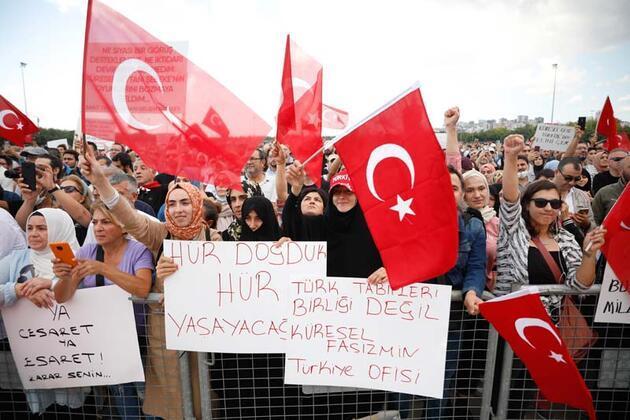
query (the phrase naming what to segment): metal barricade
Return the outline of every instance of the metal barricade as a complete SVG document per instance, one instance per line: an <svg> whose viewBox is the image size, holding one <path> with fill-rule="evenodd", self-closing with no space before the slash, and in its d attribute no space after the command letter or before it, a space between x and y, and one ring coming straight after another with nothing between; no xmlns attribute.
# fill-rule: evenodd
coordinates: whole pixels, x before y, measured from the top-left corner
<svg viewBox="0 0 630 420"><path fill-rule="evenodd" d="M596 342L575 360L578 368L591 392L598 419L624 419L630 417L630 329L627 324L593 323L601 286L596 285L584 293L559 285L547 286L537 286L542 296L572 296L575 304L590 327L594 330L598 337ZM538 389L520 360L514 355L509 345L503 342L503 357L496 420L519 418L587 419L586 413L560 404L551 404L539 394ZM580 350L569 347L569 351Z"/></svg>

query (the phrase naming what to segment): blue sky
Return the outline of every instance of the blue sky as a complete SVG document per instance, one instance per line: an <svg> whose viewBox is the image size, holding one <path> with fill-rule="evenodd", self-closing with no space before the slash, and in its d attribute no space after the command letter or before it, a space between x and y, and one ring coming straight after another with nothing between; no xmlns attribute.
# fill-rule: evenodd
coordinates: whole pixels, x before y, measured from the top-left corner
<svg viewBox="0 0 630 420"><path fill-rule="evenodd" d="M186 46L185 54L240 97L272 125L277 111L285 36L289 31L296 42L324 65L324 102L350 112L351 121L358 121L418 80L434 126L441 126L441 115L448 106L460 105L463 120L514 118L520 114L550 118L553 81L552 63L559 63L555 121L575 120L580 115L591 115L600 109L606 96L610 95L617 117L630 122L630 26L626 24L630 11L629 1L545 0L501 1L497 0L353 1L322 0L315 3L289 0L227 1L105 0L106 4L121 12L164 41ZM28 63L25 72L29 116L45 127L75 129L79 115L81 76L86 0L4 0L0 2L0 57L0 93L24 109L19 61Z"/></svg>

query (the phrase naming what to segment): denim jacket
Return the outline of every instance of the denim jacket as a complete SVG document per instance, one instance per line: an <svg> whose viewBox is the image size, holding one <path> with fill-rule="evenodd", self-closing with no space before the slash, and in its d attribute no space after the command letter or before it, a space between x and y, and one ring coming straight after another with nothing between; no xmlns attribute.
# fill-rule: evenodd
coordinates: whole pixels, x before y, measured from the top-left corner
<svg viewBox="0 0 630 420"><path fill-rule="evenodd" d="M451 284L454 290L461 290L464 296L470 290L474 290L479 298L482 294L485 287L486 243L486 235L482 220L475 217L470 217L466 222L460 211L458 216L459 230L459 246L458 257L456 265L445 275L447 284Z"/></svg>

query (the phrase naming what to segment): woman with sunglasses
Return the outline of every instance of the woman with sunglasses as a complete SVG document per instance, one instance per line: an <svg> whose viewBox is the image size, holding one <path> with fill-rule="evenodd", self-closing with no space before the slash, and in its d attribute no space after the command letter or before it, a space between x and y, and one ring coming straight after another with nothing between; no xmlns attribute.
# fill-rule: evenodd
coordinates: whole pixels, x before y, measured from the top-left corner
<svg viewBox="0 0 630 420"><path fill-rule="evenodd" d="M519 198L516 163L518 154L524 149L524 137L513 133L504 140L505 165L503 175L503 198L500 209L500 225L497 249L497 281L495 293L500 295L512 292L512 285L545 284L562 283L579 290L587 290L595 281L596 253L604 243L605 228L589 232L584 239L584 251L571 233L558 224L558 218L563 203L557 186L550 181L542 180L531 183ZM559 320L561 297L557 296L541 297L554 323ZM561 272L561 276L558 280L554 274L555 269L548 264L548 253Z"/></svg>

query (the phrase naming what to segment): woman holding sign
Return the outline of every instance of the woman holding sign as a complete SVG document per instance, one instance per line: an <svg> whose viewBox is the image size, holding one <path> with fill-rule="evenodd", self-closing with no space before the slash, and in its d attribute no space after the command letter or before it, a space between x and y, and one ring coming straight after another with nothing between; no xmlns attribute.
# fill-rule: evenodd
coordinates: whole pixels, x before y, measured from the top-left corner
<svg viewBox="0 0 630 420"><path fill-rule="evenodd" d="M151 277L154 265L151 253L145 246L138 242L129 240L121 224L100 201L92 205L94 232L97 244L85 244L76 255L78 263L74 268L58 259L54 260L53 269L59 280L53 289L57 302L62 303L71 299L77 288L95 287L115 284L131 294L140 297L146 297L151 287ZM115 400L116 409L123 418L141 416L139 394L144 388L144 383L125 383L108 387ZM144 305L133 304L141 350L146 349L146 337L144 313Z"/></svg>
<svg viewBox="0 0 630 420"><path fill-rule="evenodd" d="M26 224L28 249L14 251L0 260L0 308L11 306L20 298L27 298L35 305L43 310L54 305L54 295L51 289L54 277L52 261L54 257L49 246L52 242L67 242L75 252L79 247L75 233L74 223L68 214L60 209L45 208L34 212L28 217ZM42 414L51 404L65 405L72 409L82 407L86 396L90 392L90 388L68 388L66 389L34 390L25 390L28 403L32 412ZM4 350L10 350L4 325L0 317L0 347Z"/></svg>
<svg viewBox="0 0 630 420"><path fill-rule="evenodd" d="M191 184L182 182L174 184L167 194L166 199L165 223L148 219L138 214L127 200L121 197L111 185L94 156L92 151L88 149L84 160L81 164L81 172L97 189L103 202L127 233L143 244L158 258L156 281L152 291L163 294L163 280L177 270L177 265L169 258L161 256L164 239L185 240L222 240L218 232L207 227L203 219L203 193ZM156 313L162 311L161 305L150 305L152 310L148 317L149 342L148 355L148 364L146 372L146 392L143 412L160 417L176 419L183 418L179 376L179 358L176 351L166 350L164 316ZM196 357L190 357L191 375L196 379L197 371ZM195 399L199 396L194 386ZM195 403L195 411L200 407ZM201 417L198 411L195 416Z"/></svg>

